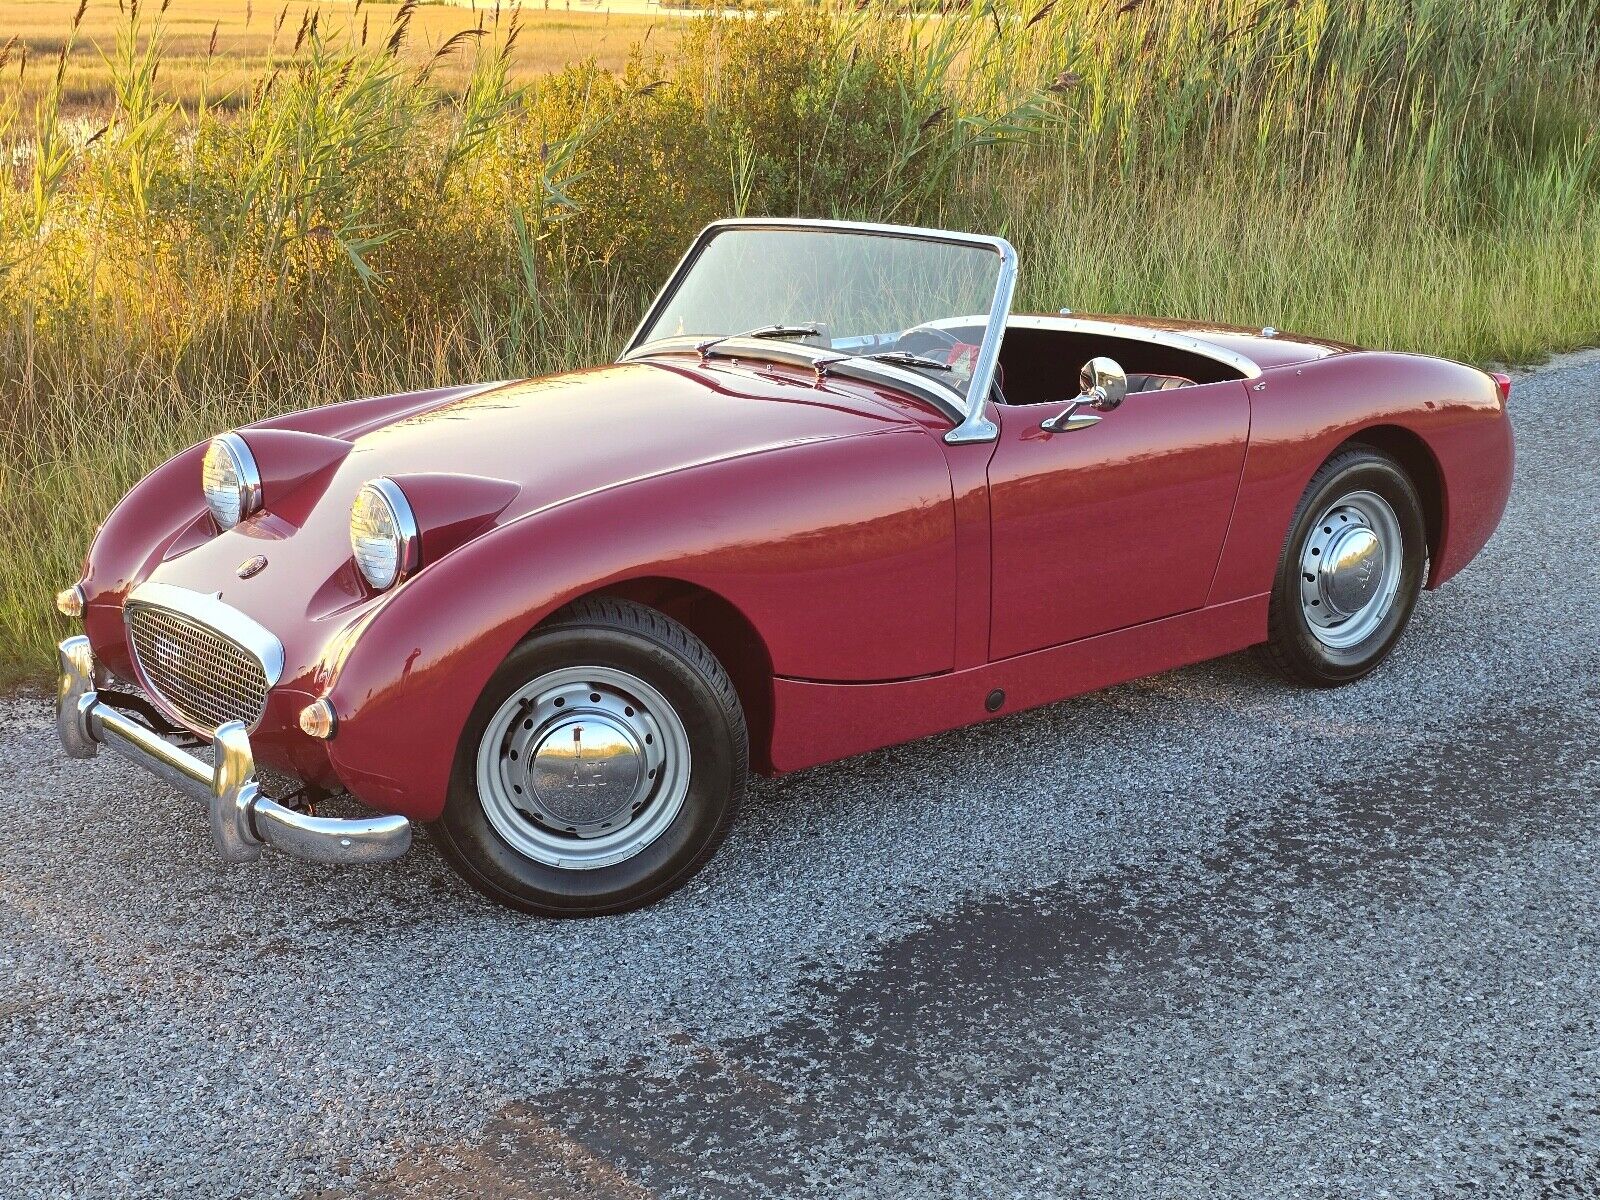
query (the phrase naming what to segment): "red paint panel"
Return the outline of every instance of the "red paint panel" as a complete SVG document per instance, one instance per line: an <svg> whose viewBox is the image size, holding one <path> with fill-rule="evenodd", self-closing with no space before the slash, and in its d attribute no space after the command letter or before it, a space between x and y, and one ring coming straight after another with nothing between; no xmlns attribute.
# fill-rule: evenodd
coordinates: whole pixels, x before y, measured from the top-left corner
<svg viewBox="0 0 1600 1200"><path fill-rule="evenodd" d="M1397 429L1415 437L1435 463L1443 490L1443 526L1431 584L1438 584L1480 549L1496 527L1510 490L1512 466L1510 426L1493 379L1484 373L1462 365L1421 356L1360 352L1267 373L1252 389L1252 431L1237 507L1210 601L1216 603L1270 589L1291 518L1314 472L1346 441L1370 430Z"/></svg>
<svg viewBox="0 0 1600 1200"><path fill-rule="evenodd" d="M1249 402L1244 383L1230 382L1135 394L1091 428L1051 435L1038 426L1061 410L1059 403L1000 408L1002 433L990 469L993 542L992 658L1004 658L1201 607L1206 601L1234 504L1249 428Z"/></svg>
<svg viewBox="0 0 1600 1200"><path fill-rule="evenodd" d="M1502 415L1500 419L1471 420L1436 428L1429 437L1430 447L1445 468L1444 521L1432 563L1428 587L1438 587L1463 569L1485 546L1499 524L1511 492L1514 470L1514 443L1511 422Z"/></svg>
<svg viewBox="0 0 1600 1200"><path fill-rule="evenodd" d="M309 510L320 502L324 490L337 468L351 450L351 444L345 440L289 429L252 429L244 438L262 478L263 506L293 524L301 524Z"/></svg>
<svg viewBox="0 0 1600 1200"><path fill-rule="evenodd" d="M356 796L375 807L430 820L440 812L460 731L491 672L540 619L574 597L628 579L665 577L705 588L733 606L762 634L767 655L779 672L821 679L880 679L947 671L953 666L955 547L949 477L939 443L921 428L905 427L877 435L832 439L729 460L604 491L538 512L465 545L434 571L425 570L385 600L343 653L331 695L341 725L329 748L341 778Z"/></svg>
<svg viewBox="0 0 1600 1200"><path fill-rule="evenodd" d="M995 449L993 442L945 446L952 481L955 509L956 565L954 601L957 621L955 663L957 669L976 666L988 661L991 609L991 548L992 530L987 470Z"/></svg>
<svg viewBox="0 0 1600 1200"><path fill-rule="evenodd" d="M501 385L478 383L343 401L285 413L259 422L249 427L253 430L290 430L350 440L387 424Z"/></svg>
<svg viewBox="0 0 1600 1200"><path fill-rule="evenodd" d="M773 767L780 772L793 771L989 719L984 700L997 687L1007 694L1000 716L1247 648L1266 638L1266 595L1195 611L970 669L926 679L867 685L822 684L783 679L774 680Z"/></svg>
<svg viewBox="0 0 1600 1200"><path fill-rule="evenodd" d="M550 607L610 580L655 573L717 590L758 624L782 670L820 678L888 678L950 669L954 660L954 543L950 477L931 415L915 402L848 380L819 384L808 372L749 369L720 361L702 369L691 360L670 366L632 365L488 389L454 389L361 401L291 415L243 432L261 446L264 473L276 482L267 510L220 535L205 514L199 483L200 446L185 452L132 490L96 543L88 576L91 643L105 662L126 664L119 605L128 588L148 578L213 593L270 629L285 645L286 671L255 741L262 762L314 778L327 777L326 749L294 727L299 705L327 685L333 666L348 663L358 712L385 696L383 724L342 721L338 745L356 774L382 785L356 794L374 805L419 815L436 809L460 724L494 664ZM411 482L428 555L419 576L375 597L351 568L347 518L361 483L381 473ZM432 768L432 791L402 764L414 753ZM260 553L269 565L247 581L237 578L237 565ZM454 535L470 524L479 536L463 547ZM348 455L322 439L352 440ZM393 673L362 675L372 661Z"/></svg>
<svg viewBox="0 0 1600 1200"><path fill-rule="evenodd" d="M390 476L410 505L420 531L420 562L436 563L454 550L487 530L518 496L521 487L508 481L454 473L448 474L429 473Z"/></svg>
<svg viewBox="0 0 1600 1200"><path fill-rule="evenodd" d="M917 401L849 380L818 382L806 372L729 363L637 364L488 389L448 389L316 409L252 427L269 481L269 510L217 535L199 497L199 446L157 469L116 508L90 554L86 630L104 662L125 665L120 604L129 587L148 578L217 593L282 639L288 666L254 742L263 763L327 784L341 778L367 804L428 820L439 812L459 733L489 674L541 618L572 597L629 579L668 578L712 591L756 628L775 670L772 763L788 770L983 719L983 697L1003 687L1009 712L1243 647L1265 636L1265 600L1290 515L1314 469L1350 435L1382 425L1419 438L1443 483L1433 583L1446 579L1482 547L1499 519L1511 482L1511 439L1502 401L1490 377L1459 365L1402 355L1335 353L1251 381L1133 396L1094 429L1048 437L1037 430L1043 407L996 410L1005 430L998 444L945 446L945 422ZM357 488L378 473L408 481L425 530L423 571L389 593L374 597L350 566L346 515ZM294 726L299 707L330 685L341 728L331 744L308 739ZM236 566L259 552L269 567L240 581ZM309 441L261 430L316 433Z"/></svg>

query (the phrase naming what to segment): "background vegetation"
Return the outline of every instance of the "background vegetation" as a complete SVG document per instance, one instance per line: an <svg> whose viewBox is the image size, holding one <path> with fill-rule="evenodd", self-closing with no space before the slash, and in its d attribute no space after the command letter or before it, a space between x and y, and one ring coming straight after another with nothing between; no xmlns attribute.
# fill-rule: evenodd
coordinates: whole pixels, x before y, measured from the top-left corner
<svg viewBox="0 0 1600 1200"><path fill-rule="evenodd" d="M531 24L511 9L471 12L450 39L419 48L419 9L284 9L243 73L210 48L167 80L171 41L163 13L129 7L118 16L95 83L73 91L83 44L71 36L52 60L21 39L0 54L0 674L38 672L64 627L47 616L48 595L73 578L94 525L143 471L185 444L277 409L445 381L526 375L608 358L695 229L729 212L866 217L1004 232L1021 249L1025 306L1222 318L1482 361L1513 361L1600 340L1600 15L1589 0L1053 0L932 12L808 7L677 21L630 52L532 77L523 58Z"/></svg>
<svg viewBox="0 0 1600 1200"><path fill-rule="evenodd" d="M400 0L365 0L357 12L349 0L173 0L157 13L162 0L140 0L147 13L159 15L163 41L159 86L163 96L193 110L204 95L212 105L240 104L263 73L284 60L303 23L319 13L319 31L328 23L381 44L387 39L400 12ZM93 0L73 28L80 0L0 0L0 44L15 36L11 66L15 70L25 49L31 65L5 83L8 92L22 101L24 124L34 103L49 93L62 44L73 31L61 87L61 111L67 116L105 117L114 98L113 66L103 55L129 18L128 0ZM668 47L684 24L657 6L649 15L642 0L524 0L524 32L510 58L513 75L522 83L590 57L604 67L620 69L641 39L659 48ZM450 36L493 20L496 0L426 1L408 17L409 35L398 55L419 66ZM472 68L472 55L451 55L432 72L435 82L458 92Z"/></svg>

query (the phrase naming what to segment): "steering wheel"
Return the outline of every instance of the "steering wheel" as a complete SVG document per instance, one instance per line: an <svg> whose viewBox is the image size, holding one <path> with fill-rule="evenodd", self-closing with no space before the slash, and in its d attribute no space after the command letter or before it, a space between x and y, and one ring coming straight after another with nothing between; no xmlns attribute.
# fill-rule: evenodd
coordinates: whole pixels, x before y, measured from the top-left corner
<svg viewBox="0 0 1600 1200"><path fill-rule="evenodd" d="M898 340L896 349L932 357L938 357L948 362L950 351L965 344L962 338L936 326L925 324L908 329ZM1006 403L1002 389L1003 369L997 365L994 379L991 384L991 395L995 402L1001 404ZM910 344L914 339L923 339L920 345ZM938 351L944 352L941 356Z"/></svg>
<svg viewBox="0 0 1600 1200"><path fill-rule="evenodd" d="M949 351L962 344L961 339L935 326L924 324L912 328L901 334L896 343L896 349L910 353L923 355L927 357L945 357L929 353L929 351ZM915 338L921 340L913 345Z"/></svg>

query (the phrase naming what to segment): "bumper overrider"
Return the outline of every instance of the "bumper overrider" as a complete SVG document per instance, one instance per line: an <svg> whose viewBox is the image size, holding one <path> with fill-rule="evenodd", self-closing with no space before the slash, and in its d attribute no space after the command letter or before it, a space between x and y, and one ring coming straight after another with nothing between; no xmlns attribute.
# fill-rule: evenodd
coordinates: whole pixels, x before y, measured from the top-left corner
<svg viewBox="0 0 1600 1200"><path fill-rule="evenodd" d="M293 857L318 862L346 864L389 861L405 853L411 842L411 823L402 815L388 815L349 819L312 816L281 805L260 791L247 729L243 722L231 721L215 730L215 765L186 752L154 730L103 702L94 687L95 663L88 638L80 635L65 639L59 646L58 732L66 755L76 758L94 758L101 744L206 805L215 846L224 859L237 863L256 860L267 845Z"/></svg>

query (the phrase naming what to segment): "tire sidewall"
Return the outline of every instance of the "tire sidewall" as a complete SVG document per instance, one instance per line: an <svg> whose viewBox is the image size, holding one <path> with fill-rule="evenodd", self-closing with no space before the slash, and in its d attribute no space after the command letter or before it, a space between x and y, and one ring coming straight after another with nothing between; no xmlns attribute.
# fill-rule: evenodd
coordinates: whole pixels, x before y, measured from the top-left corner
<svg viewBox="0 0 1600 1200"><path fill-rule="evenodd" d="M737 735L707 682L670 649L632 632L597 625L553 628L521 644L494 673L472 711L457 748L449 792L438 827L449 851L471 883L492 897L523 910L549 915L592 915L638 907L664 895L697 870L721 840L744 783L733 744ZM477 760L481 739L498 708L519 688L548 671L576 665L609 667L633 674L654 686L682 719L690 747L689 782L683 804L673 823L640 852L617 863L590 869L561 869L527 858L511 847L490 822L477 793Z"/></svg>
<svg viewBox="0 0 1600 1200"><path fill-rule="evenodd" d="M1370 671L1388 655L1406 627L1420 591L1427 562L1426 530L1420 500L1408 476L1391 460L1374 452L1357 450L1334 459L1307 492L1287 538L1273 598L1273 641L1314 681L1331 685L1352 681ZM1362 490L1374 492L1387 502L1399 521L1403 542L1402 572L1394 600L1380 625L1362 642L1344 649L1331 648L1316 638L1302 607L1300 591L1300 563L1305 544L1318 518L1342 496Z"/></svg>

